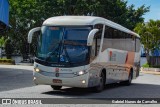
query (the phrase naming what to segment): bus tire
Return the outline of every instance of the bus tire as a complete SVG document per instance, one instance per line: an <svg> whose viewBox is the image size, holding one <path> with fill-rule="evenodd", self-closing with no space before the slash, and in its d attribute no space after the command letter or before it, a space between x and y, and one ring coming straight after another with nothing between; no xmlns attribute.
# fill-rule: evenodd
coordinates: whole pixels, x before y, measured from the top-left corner
<svg viewBox="0 0 160 107"><path fill-rule="evenodd" d="M59 90L63 87L61 86L59 86L51 85L51 87L55 90Z"/></svg>
<svg viewBox="0 0 160 107"><path fill-rule="evenodd" d="M126 81L124 81L124 85L128 86L131 85L132 80L133 76L133 71L131 69L129 76L128 75L128 80Z"/></svg>
<svg viewBox="0 0 160 107"><path fill-rule="evenodd" d="M98 86L94 87L94 92L98 92L96 93L103 91L103 90L105 86L105 77L103 72L102 71L100 78L100 84Z"/></svg>

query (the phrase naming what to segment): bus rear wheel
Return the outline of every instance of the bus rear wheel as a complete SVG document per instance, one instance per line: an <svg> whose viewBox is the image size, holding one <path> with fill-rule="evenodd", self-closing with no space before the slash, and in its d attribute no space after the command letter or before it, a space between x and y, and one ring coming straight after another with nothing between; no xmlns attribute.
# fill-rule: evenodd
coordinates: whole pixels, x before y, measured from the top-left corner
<svg viewBox="0 0 160 107"><path fill-rule="evenodd" d="M59 90L63 87L61 86L59 86L51 85L51 87L55 90Z"/></svg>
<svg viewBox="0 0 160 107"><path fill-rule="evenodd" d="M128 80L121 83L127 86L131 85L132 80L133 76L133 71L131 69L129 76L128 75Z"/></svg>
<svg viewBox="0 0 160 107"><path fill-rule="evenodd" d="M100 78L100 82L98 86L94 87L94 92L99 92L103 91L103 90L105 86L105 77L103 72L102 71Z"/></svg>

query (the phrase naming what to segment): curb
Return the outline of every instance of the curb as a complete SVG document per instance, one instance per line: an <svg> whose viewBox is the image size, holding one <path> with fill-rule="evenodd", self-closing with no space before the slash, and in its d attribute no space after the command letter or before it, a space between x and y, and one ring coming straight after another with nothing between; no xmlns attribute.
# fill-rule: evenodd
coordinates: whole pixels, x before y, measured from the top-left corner
<svg viewBox="0 0 160 107"><path fill-rule="evenodd" d="M141 73L150 74L156 75L160 75L160 72L152 71L140 71Z"/></svg>
<svg viewBox="0 0 160 107"><path fill-rule="evenodd" d="M160 72L160 68L147 68L141 67L141 71L151 71Z"/></svg>
<svg viewBox="0 0 160 107"><path fill-rule="evenodd" d="M6 68L13 69L17 69L30 70L32 71L33 70L33 66L28 66L24 65L26 66L22 65L0 65L0 68Z"/></svg>
<svg viewBox="0 0 160 107"><path fill-rule="evenodd" d="M160 68L147 68L141 67L141 68L140 72L148 74L160 75Z"/></svg>
<svg viewBox="0 0 160 107"><path fill-rule="evenodd" d="M33 66L33 63L16 63L16 65L20 65L27 66Z"/></svg>

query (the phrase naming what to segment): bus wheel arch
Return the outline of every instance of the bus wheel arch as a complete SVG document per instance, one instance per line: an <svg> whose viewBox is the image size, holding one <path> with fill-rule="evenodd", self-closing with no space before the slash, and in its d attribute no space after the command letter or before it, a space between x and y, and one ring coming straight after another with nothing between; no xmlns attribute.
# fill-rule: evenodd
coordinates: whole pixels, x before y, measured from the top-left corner
<svg viewBox="0 0 160 107"><path fill-rule="evenodd" d="M128 80L123 82L125 83L124 84L128 86L132 84L131 83L133 78L133 68L130 68L129 75L128 76Z"/></svg>
<svg viewBox="0 0 160 107"><path fill-rule="evenodd" d="M130 68L129 77L130 75L132 80L133 78L133 67Z"/></svg>
<svg viewBox="0 0 160 107"><path fill-rule="evenodd" d="M104 75L104 86L106 83L106 69L104 67L101 71L100 76L102 72Z"/></svg>
<svg viewBox="0 0 160 107"><path fill-rule="evenodd" d="M133 71L134 71L132 67L130 71L131 72L132 78L133 80Z"/></svg>
<svg viewBox="0 0 160 107"><path fill-rule="evenodd" d="M133 78L133 68L130 68L130 70L128 74L128 79L124 81L121 81L120 84L124 86L128 86L132 84L131 83Z"/></svg>
<svg viewBox="0 0 160 107"><path fill-rule="evenodd" d="M104 87L105 89L106 77L106 69L102 69L100 73L99 72L99 76L100 80L98 81L100 81L98 86L94 87L94 92L99 92L103 91Z"/></svg>

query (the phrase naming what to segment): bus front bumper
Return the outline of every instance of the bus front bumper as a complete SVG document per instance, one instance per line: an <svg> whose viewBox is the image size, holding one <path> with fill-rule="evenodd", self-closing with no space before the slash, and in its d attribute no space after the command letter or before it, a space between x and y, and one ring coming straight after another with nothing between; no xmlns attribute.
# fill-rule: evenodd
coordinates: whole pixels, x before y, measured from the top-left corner
<svg viewBox="0 0 160 107"><path fill-rule="evenodd" d="M88 87L89 73L84 74L80 76L76 76L71 78L66 78L54 77L46 76L36 72L35 71L33 76L35 77L33 79L34 83L38 85L39 84L49 85L62 86L75 87L79 87L84 88ZM60 83L56 83L52 82L55 80L59 80L62 82Z"/></svg>

